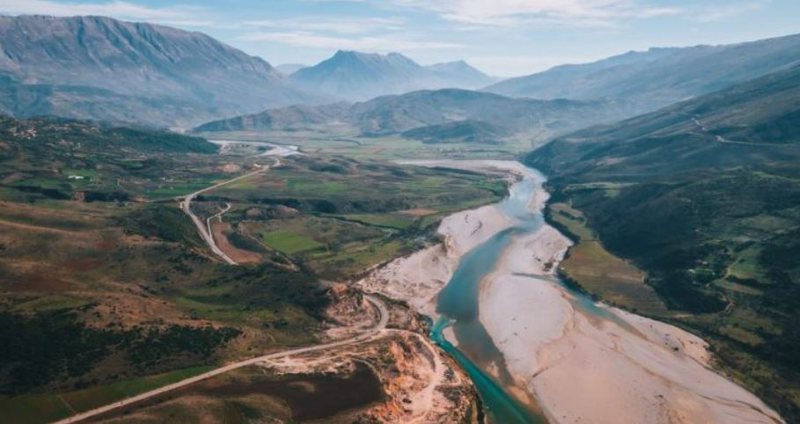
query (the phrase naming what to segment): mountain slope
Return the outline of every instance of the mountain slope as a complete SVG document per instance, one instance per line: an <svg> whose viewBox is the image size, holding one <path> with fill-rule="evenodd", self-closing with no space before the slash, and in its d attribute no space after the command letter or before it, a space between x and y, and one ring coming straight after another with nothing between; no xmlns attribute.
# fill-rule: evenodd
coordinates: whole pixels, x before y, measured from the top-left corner
<svg viewBox="0 0 800 424"><path fill-rule="evenodd" d="M71 117L130 121L163 126L175 126L201 122L213 118L310 100L314 98L295 88L266 62L223 44L203 34L149 24L125 22L103 17L80 17L60 18L41 16L21 16L17 17L0 17L0 38L2 42L0 58L0 84L5 92L17 94L24 102L2 100L3 109L18 116L28 116L45 113ZM93 106L94 102L107 94L114 98L112 109L104 104Z"/></svg>
<svg viewBox="0 0 800 424"><path fill-rule="evenodd" d="M283 64L275 66L275 69L284 75L288 76L301 69L308 67L307 65L301 64Z"/></svg>
<svg viewBox="0 0 800 424"><path fill-rule="evenodd" d="M597 233L605 248L647 270L648 281L671 308L689 312L671 316L708 339L726 372L744 381L769 403L778 408L788 423L800 420L800 403L794 395L800 388L800 333L796 324L800 316L800 152L800 67L794 67L616 124L587 129L557 139L528 155L525 162L548 173L553 202L549 214L561 220L566 216L557 211L572 208Z"/></svg>
<svg viewBox="0 0 800 424"><path fill-rule="evenodd" d="M559 66L541 73L506 80L488 87L486 91L517 97L589 99L604 98L624 101L630 104L634 112L643 113L692 97L708 93L776 71L783 69L800 62L800 34L783 37L730 45L702 46L683 48L656 48L643 52L631 52L589 64Z"/></svg>
<svg viewBox="0 0 800 424"><path fill-rule="evenodd" d="M259 113L245 115L209 122L194 128L195 132L246 131L291 130L298 130L331 125L343 119L351 105L344 103L333 103L335 104L313 106L307 105L297 105L280 108L270 109Z"/></svg>
<svg viewBox="0 0 800 424"><path fill-rule="evenodd" d="M483 87L496 81L496 80L468 64L464 61L452 61L454 62L439 63L426 66L425 68L436 73L449 82L452 87L475 89Z"/></svg>
<svg viewBox="0 0 800 424"><path fill-rule="evenodd" d="M452 131L460 132L457 138L497 141L497 137L523 133L540 140L557 133L562 133L596 123L614 121L621 113L612 105L602 102L584 102L564 100L547 101L528 99L515 99L487 93L456 89L418 91L400 95L383 96L367 101L350 105L342 104L283 108L264 111L260 113L207 123L194 130L200 132L227 131L244 131L295 130L325 127L330 128L346 126L365 136L376 136L402 133L414 129L432 126L424 137L435 143L431 137L436 134L452 142ZM444 124L461 122L459 126L449 127ZM470 122L482 122L471 126ZM473 131L472 136L464 131Z"/></svg>
<svg viewBox="0 0 800 424"><path fill-rule="evenodd" d="M357 125L362 134L373 135L397 133L420 127L464 120L480 120L501 127L517 131L531 131L536 130L562 132L566 129L574 129L594 123L612 121L617 115L615 110L600 102L583 102L563 100L546 101L527 99L515 99L487 93L455 89L444 89L431 91L425 90L397 96L384 96L365 102L356 104L350 109L351 122Z"/></svg>
<svg viewBox="0 0 800 424"><path fill-rule="evenodd" d="M401 133L402 136L407 138L416 139L428 144L462 143L499 144L501 139L509 135L511 131L482 121L474 120L464 120L415 128Z"/></svg>
<svg viewBox="0 0 800 424"><path fill-rule="evenodd" d="M589 170L610 175L633 174L636 169L636 175L657 175L663 172L674 172L676 167L692 170L713 165L725 166L744 165L771 160L786 161L800 143L800 66L778 72L714 93L665 108L656 112L611 125L591 128L558 139L532 153L528 158L531 164L560 175L578 175ZM682 155L677 157L673 154L678 152Z"/></svg>
<svg viewBox="0 0 800 424"><path fill-rule="evenodd" d="M354 101L365 100L384 95L399 94L422 89L453 88L468 88L480 86L475 80L482 80L481 73L463 62L436 65L426 68L399 53L391 53L384 55L340 50L330 58L314 66L302 69L289 76L294 83L310 91L323 93L342 99Z"/></svg>

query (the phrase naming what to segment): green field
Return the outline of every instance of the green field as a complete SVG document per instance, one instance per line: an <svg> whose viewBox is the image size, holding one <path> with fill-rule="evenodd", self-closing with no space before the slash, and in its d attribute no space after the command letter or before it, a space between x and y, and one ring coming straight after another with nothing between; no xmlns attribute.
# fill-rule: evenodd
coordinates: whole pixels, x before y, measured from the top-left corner
<svg viewBox="0 0 800 424"><path fill-rule="evenodd" d="M279 230L270 232L263 233L263 239L269 246L282 252L290 255L323 247L325 246L309 237L304 236L290 230Z"/></svg>
<svg viewBox="0 0 800 424"><path fill-rule="evenodd" d="M550 220L574 239L576 243L569 250L566 257L560 265L560 271L563 276L604 301L613 305L654 316L665 316L669 314L665 306L651 287L645 284L645 274L633 265L608 252L598 240L595 234L586 225L585 219L582 214L565 203L553 203L548 206L547 214Z"/></svg>

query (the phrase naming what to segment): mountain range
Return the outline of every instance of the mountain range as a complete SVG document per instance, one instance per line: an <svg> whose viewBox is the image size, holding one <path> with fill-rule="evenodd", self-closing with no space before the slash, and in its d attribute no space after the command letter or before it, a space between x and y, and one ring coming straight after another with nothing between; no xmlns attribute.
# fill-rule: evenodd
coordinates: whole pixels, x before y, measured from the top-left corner
<svg viewBox="0 0 800 424"><path fill-rule="evenodd" d="M390 94L399 94L416 90L444 88L479 88L491 83L493 79L462 61L438 64L425 67L399 53L379 54L340 50L331 57L314 66L301 69L291 74L290 79L300 87L309 91L321 93L344 100L359 101Z"/></svg>
<svg viewBox="0 0 800 424"><path fill-rule="evenodd" d="M197 127L196 132L237 131L255 132L275 130L330 129L346 127L354 130L363 136L375 136L404 133L410 130L421 129L409 134L414 138L432 140L438 137L444 142L462 139L497 141L498 137L521 133L536 133L540 136L558 134L593 124L612 121L620 117L620 112L613 106L601 101L588 101L516 99L489 93L458 89L441 89L437 90L422 90L400 95L381 96L368 101L351 104L341 103L318 106L294 106L269 110L259 113L211 122Z"/></svg>
<svg viewBox="0 0 800 424"><path fill-rule="evenodd" d="M587 64L559 66L544 72L522 77L508 79L487 87L487 91L509 96L546 99L561 98L585 100L602 98L626 103L633 115L653 111L667 105L711 92L773 72L788 68L800 62L800 34L737 44L710 46L705 45L682 48L655 48L642 52L632 52Z"/></svg>
<svg viewBox="0 0 800 424"><path fill-rule="evenodd" d="M262 110L267 107L317 101L318 97L299 90L265 61L221 43L206 35L157 25L125 22L103 17L77 17L61 18L41 16L1 17L0 22L0 93L0 110L16 116L52 115L170 127L193 125L218 117Z"/></svg>
<svg viewBox="0 0 800 424"><path fill-rule="evenodd" d="M534 152L527 158L531 165L566 178L571 175L581 175L590 170L595 175L600 173L611 176L634 175L638 178L645 176L695 170L717 166L744 166L800 160L795 147L800 145L800 65L777 72L713 93L667 107L655 112L608 125L593 127L558 138Z"/></svg>

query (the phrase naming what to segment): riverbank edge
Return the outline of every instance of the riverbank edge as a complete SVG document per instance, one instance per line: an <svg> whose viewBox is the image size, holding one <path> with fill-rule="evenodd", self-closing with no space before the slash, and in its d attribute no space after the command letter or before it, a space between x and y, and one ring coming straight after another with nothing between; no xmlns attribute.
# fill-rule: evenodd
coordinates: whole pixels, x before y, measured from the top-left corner
<svg viewBox="0 0 800 424"><path fill-rule="evenodd" d="M543 280L555 280L549 282L563 286L566 290L572 290L585 296L620 319L638 328L642 323L634 323L637 319L654 323L663 329L657 331L669 335L668 331L677 330L678 335L672 334L682 345L697 343L685 352L687 356L706 369L730 383L736 388L741 389L754 398L756 404L760 403L765 408L760 408L755 405L750 406L772 422L784 422L776 411L766 404L748 387L721 370L706 340L683 326L676 325L673 319L666 317L652 317L617 306L605 303L602 298L588 291L577 281L570 278L564 279L564 275L560 268L560 264L566 259L570 249L577 245L574 235L557 227L548 216L548 208L552 200L545 179L542 184L541 189L545 194L545 200L538 206L544 221L542 226L536 233L552 230L567 241L562 253L548 252L554 257L559 258L549 270L541 270L535 274ZM532 384L528 388L541 407L550 422L560 422L555 411L548 408L548 402L543 401ZM511 252L505 252L493 273L488 276L483 286L492 285L493 274L502 273L505 261ZM487 289L481 291L480 303L485 305ZM533 213L536 206L532 200L531 208ZM546 349L549 343L545 343L542 349ZM537 253L547 255L548 251ZM508 356L506 362L513 362ZM497 336L490 331L490 336ZM503 352L504 356L508 355L507 351ZM500 337L508 337L507 333ZM541 353L534 354L538 357Z"/></svg>

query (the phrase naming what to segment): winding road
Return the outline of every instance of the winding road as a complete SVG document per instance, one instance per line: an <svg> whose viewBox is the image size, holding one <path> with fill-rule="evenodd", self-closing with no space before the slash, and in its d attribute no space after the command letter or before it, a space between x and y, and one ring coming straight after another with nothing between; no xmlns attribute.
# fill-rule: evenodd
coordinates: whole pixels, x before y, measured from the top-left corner
<svg viewBox="0 0 800 424"><path fill-rule="evenodd" d="M56 422L53 424L67 424L76 423L114 410L128 406L207 379L224 373L255 364L288 356L313 352L350 345L372 340L380 336L387 324L389 315L385 304L379 299L371 295L365 295L364 298L374 306L379 314L379 319L375 326L361 334L348 339L318 345L272 353L229 364L196 376L192 377L110 404L84 412Z"/></svg>
<svg viewBox="0 0 800 424"><path fill-rule="evenodd" d="M68 424L77 423L122 408L129 406L237 369L289 356L320 351L377 340L389 334L399 333L410 334L419 338L433 354L434 360L431 380L421 394L423 407L416 409L414 418L408 422L416 423L425 420L426 412L432 407L435 388L445 379L443 374L445 367L435 349L426 338L418 333L407 330L386 328L390 314L385 304L376 296L364 292L364 297L378 312L378 321L373 327L347 339L311 346L271 353L225 365L207 372L125 399L62 419L53 424ZM219 212L209 217L203 222L191 209L191 203L199 195L267 171L282 164L279 157L300 154L297 150L291 148L273 149L275 163L257 170L213 185L179 198L181 210L189 216L203 239L213 253L231 265L239 265L218 247L214 239L211 227L212 219L219 218L232 208L228 202Z"/></svg>
<svg viewBox="0 0 800 424"><path fill-rule="evenodd" d="M236 369L267 361L294 355L320 351L373 340L381 336L388 322L389 314L386 306L379 298L365 293L364 298L377 309L379 319L375 326L356 336L346 339L328 343L276 352L229 364L196 376L192 377L122 400L78 414L56 422L54 424L69 424L78 422L164 394ZM201 236L213 252L231 265L238 265L216 245L211 231L210 224L212 219L219 217L230 209L230 204L226 204L225 208L216 214L206 219L205 223L191 211L191 203L198 195L267 171L271 168L281 165L280 158L274 157L275 163L271 166L265 166L258 170L224 181L187 195L180 202L180 207L192 220Z"/></svg>
<svg viewBox="0 0 800 424"><path fill-rule="evenodd" d="M280 159L274 156L275 163L270 166L264 166L260 169L216 184L186 195L179 203L181 210L189 216L196 227L201 237L206 243L214 254L218 256L230 265L237 265L237 263L218 247L214 239L210 226L210 220L215 217L220 216L230 208L229 203L225 210L207 219L205 223L196 215L191 211L191 203L198 195L247 178L266 172L270 169L281 165Z"/></svg>

